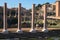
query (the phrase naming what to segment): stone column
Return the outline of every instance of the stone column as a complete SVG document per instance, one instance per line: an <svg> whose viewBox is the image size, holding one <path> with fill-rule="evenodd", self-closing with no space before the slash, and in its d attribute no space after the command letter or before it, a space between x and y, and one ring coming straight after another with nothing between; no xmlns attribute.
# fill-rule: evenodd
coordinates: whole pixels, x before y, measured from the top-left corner
<svg viewBox="0 0 60 40"><path fill-rule="evenodd" d="M21 4L19 2L18 11L18 27L17 31L18 33L22 33L21 26Z"/></svg>
<svg viewBox="0 0 60 40"><path fill-rule="evenodd" d="M4 3L3 12L3 33L8 33L7 26L7 3Z"/></svg>
<svg viewBox="0 0 60 40"><path fill-rule="evenodd" d="M56 17L60 16L60 1L56 1Z"/></svg>
<svg viewBox="0 0 60 40"><path fill-rule="evenodd" d="M47 27L47 14L46 16L47 10L47 5L44 5L44 23L42 31L44 32L48 32Z"/></svg>
<svg viewBox="0 0 60 40"><path fill-rule="evenodd" d="M31 24L31 28L30 32L35 33L36 32L34 24L34 18L35 8L35 4L33 4L32 7L32 17Z"/></svg>

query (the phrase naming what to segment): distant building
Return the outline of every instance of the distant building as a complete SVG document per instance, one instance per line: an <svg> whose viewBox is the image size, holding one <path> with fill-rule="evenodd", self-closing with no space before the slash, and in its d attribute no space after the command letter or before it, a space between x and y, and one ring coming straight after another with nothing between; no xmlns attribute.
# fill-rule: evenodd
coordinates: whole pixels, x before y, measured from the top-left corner
<svg viewBox="0 0 60 40"><path fill-rule="evenodd" d="M47 6L47 16L51 16L58 17L60 16L60 0L55 0L57 1L53 4L46 4ZM21 8L21 13L22 23L25 22L29 22L30 24L31 20L31 13L33 13L28 10L22 7ZM8 19L11 19L19 17L17 16L18 14L18 8L7 8L7 15ZM38 9L40 10L36 10L35 13L35 21L40 19L40 18L44 16L43 14L44 14L43 8L43 4L41 8ZM2 17L4 16L2 15L3 13L3 8L4 7L0 6L0 19L4 19Z"/></svg>
<svg viewBox="0 0 60 40"><path fill-rule="evenodd" d="M31 13L26 9L22 7L21 10L22 21L24 22L27 21L31 21ZM9 8L11 9L7 8L7 15L8 19L17 18L18 16L17 17L18 13L18 8ZM1 19L3 17L2 13L3 15L3 7L0 7L0 17Z"/></svg>

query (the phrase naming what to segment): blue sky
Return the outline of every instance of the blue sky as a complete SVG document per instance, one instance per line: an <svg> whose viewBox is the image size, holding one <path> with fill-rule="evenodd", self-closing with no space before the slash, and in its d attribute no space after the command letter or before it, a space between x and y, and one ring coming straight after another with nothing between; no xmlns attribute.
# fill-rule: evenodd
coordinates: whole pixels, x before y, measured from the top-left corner
<svg viewBox="0 0 60 40"><path fill-rule="evenodd" d="M35 5L40 4L42 4L48 2L53 3L57 0L0 0L0 6L3 6L5 2L6 2L9 8L14 7L18 7L18 3L21 3L23 5L21 6L27 9L31 8L32 4L37 4Z"/></svg>

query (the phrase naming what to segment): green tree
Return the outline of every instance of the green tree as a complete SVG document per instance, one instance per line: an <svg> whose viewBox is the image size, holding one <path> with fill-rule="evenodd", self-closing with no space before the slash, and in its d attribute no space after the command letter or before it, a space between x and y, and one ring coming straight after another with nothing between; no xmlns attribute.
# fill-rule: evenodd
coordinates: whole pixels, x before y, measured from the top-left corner
<svg viewBox="0 0 60 40"><path fill-rule="evenodd" d="M36 10L40 10L38 9L42 7L42 6L43 5L39 4L36 6Z"/></svg>
<svg viewBox="0 0 60 40"><path fill-rule="evenodd" d="M44 3L47 4L51 4L48 2Z"/></svg>
<svg viewBox="0 0 60 40"><path fill-rule="evenodd" d="M30 12L32 12L32 9L29 9Z"/></svg>

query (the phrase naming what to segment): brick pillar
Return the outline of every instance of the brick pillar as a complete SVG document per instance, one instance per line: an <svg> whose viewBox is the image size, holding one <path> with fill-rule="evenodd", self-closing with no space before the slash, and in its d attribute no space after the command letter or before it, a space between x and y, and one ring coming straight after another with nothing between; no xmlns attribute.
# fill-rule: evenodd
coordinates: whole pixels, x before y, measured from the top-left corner
<svg viewBox="0 0 60 40"><path fill-rule="evenodd" d="M44 32L48 32L47 27L47 14L46 16L47 10L47 5L44 5L44 23L42 31Z"/></svg>
<svg viewBox="0 0 60 40"><path fill-rule="evenodd" d="M30 32L35 33L36 32L34 24L34 18L35 8L35 4L33 4L32 7L32 17L31 24L31 28Z"/></svg>
<svg viewBox="0 0 60 40"><path fill-rule="evenodd" d="M19 2L18 11L18 27L17 31L18 33L22 33L21 26L21 4Z"/></svg>
<svg viewBox="0 0 60 40"><path fill-rule="evenodd" d="M60 16L60 1L56 1L56 17Z"/></svg>
<svg viewBox="0 0 60 40"><path fill-rule="evenodd" d="M7 3L4 3L3 12L3 31L4 33L8 33L7 26Z"/></svg>

